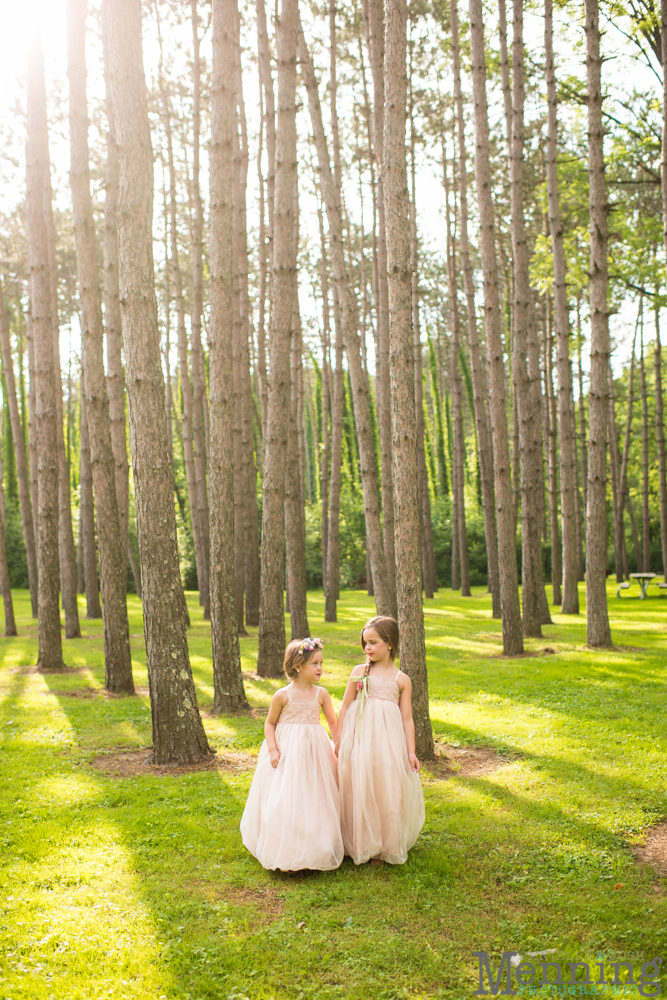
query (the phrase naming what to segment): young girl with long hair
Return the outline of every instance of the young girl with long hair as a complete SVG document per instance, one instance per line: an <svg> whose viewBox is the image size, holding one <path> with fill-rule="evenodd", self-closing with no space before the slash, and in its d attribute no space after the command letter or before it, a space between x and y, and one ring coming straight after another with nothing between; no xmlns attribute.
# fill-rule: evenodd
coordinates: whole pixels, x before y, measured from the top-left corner
<svg viewBox="0 0 667 1000"><path fill-rule="evenodd" d="M397 668L394 661L399 649L399 631L397 622L392 617L376 616L367 622L361 633L361 645L366 655L366 662L354 668L348 682L338 720L337 744L342 833L345 850L357 865L368 861L404 864L409 851L416 841L424 821L424 800L419 774L420 765L415 753L415 735L411 704L412 685L409 677Z"/></svg>
<svg viewBox="0 0 667 1000"><path fill-rule="evenodd" d="M343 856L336 760L332 743L320 723L320 711L324 713L332 738L336 735L336 718L329 693L318 685L322 672L323 658L321 639L309 638L290 641L286 649L283 670L290 683L274 694L265 723L265 736L241 822L242 842L264 868L288 871L336 869L341 863Z"/></svg>

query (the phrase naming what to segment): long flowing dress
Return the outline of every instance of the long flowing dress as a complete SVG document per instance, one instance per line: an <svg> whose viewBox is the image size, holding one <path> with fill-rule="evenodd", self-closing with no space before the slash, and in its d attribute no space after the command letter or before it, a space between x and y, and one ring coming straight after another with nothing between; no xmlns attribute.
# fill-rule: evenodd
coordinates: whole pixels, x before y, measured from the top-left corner
<svg viewBox="0 0 667 1000"><path fill-rule="evenodd" d="M344 720L338 758L342 832L345 851L358 865L378 856L390 864L404 864L410 848L415 844L424 822L425 814L423 793L419 774L412 771L408 758L406 741L399 704L400 690L397 681L368 675L368 698L361 701L359 691Z"/></svg>
<svg viewBox="0 0 667 1000"><path fill-rule="evenodd" d="M344 854L340 826L340 808L337 781L337 763L331 741L320 722L319 688L315 692L315 697L307 700L293 699L293 688L287 687L288 700L281 712L275 732L276 743L281 755L277 768L272 767L266 740L262 744L256 769L240 825L243 844L265 869L290 871L335 869L341 864Z"/></svg>

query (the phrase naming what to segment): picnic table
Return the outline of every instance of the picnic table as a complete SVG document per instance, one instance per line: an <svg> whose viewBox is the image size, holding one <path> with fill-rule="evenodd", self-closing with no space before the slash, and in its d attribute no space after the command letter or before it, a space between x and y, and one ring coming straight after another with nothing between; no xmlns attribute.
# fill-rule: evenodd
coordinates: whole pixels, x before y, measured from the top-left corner
<svg viewBox="0 0 667 1000"><path fill-rule="evenodd" d="M655 580L658 574L651 572L638 572L629 574L631 579L636 580L640 587L640 592L639 599L644 599L648 596L647 593L648 586ZM621 596L621 590L626 590L630 588L630 582L620 583L617 589L617 597ZM663 591L667 591L667 582L657 582L657 586Z"/></svg>

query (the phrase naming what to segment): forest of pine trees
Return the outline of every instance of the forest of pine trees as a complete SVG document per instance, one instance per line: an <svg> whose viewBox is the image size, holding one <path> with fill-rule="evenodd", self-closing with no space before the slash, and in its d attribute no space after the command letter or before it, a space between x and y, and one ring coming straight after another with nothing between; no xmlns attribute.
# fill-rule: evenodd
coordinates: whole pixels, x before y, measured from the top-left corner
<svg viewBox="0 0 667 1000"><path fill-rule="evenodd" d="M629 4L458 0L329 0L329 4L219 0L65 0L60 50L35 21L15 106L2 112L4 194L0 216L1 477L0 484L0 579L7 635L16 634L10 588L28 587L39 628L39 668L63 669L61 609L66 638L80 636L77 593L84 594L87 618L103 618L107 691L134 693L126 592L142 597L156 763L194 762L211 752L201 722L189 660L185 590L196 590L212 639L215 713L246 710L238 635L259 629L258 674L278 676L286 639L308 635L307 589L324 588L326 620L334 622L340 588L364 588L401 625L401 667L412 677L418 755L432 755L422 601L443 588L489 587L507 656L521 655L525 637L539 637L553 610L580 615L578 583L585 580L588 645L611 646L606 578L667 569L667 494L661 348L667 230L666 20L655 0Z"/></svg>

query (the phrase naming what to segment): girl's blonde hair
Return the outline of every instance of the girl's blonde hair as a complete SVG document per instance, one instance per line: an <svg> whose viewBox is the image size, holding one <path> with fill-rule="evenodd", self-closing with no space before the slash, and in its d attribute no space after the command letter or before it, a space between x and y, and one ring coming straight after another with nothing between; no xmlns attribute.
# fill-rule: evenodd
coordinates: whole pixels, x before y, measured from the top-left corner
<svg viewBox="0 0 667 1000"><path fill-rule="evenodd" d="M296 639L291 641L286 648L283 666L283 671L287 678L293 680L298 676L300 668L308 663L315 651L322 650L323 646L322 639L307 637L303 639Z"/></svg>
<svg viewBox="0 0 667 1000"><path fill-rule="evenodd" d="M385 616L375 616L367 621L361 631L360 642L361 640L361 647L365 652L364 635L364 631L368 628L373 627L382 640L389 646L389 654L393 662L398 653L400 640L399 627L397 622L393 617ZM370 670L371 660L367 657L363 676L367 676Z"/></svg>

